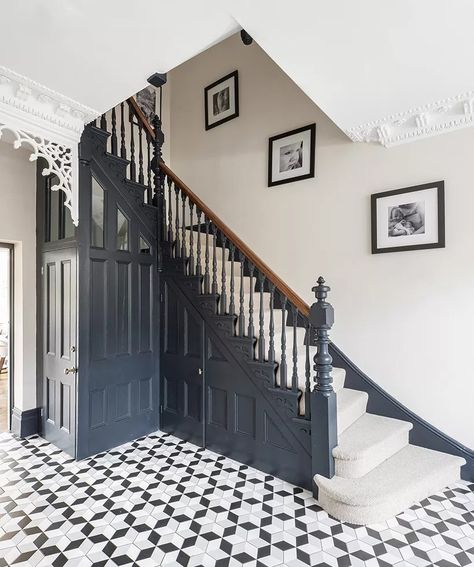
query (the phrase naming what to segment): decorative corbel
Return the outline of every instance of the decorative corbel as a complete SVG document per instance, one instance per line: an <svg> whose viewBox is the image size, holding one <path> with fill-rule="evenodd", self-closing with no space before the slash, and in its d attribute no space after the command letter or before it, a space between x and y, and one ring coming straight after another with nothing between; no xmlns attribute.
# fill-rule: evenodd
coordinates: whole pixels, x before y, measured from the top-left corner
<svg viewBox="0 0 474 567"><path fill-rule="evenodd" d="M61 190L66 194L65 205L70 211L73 223L77 226L79 221L78 190L78 146L84 126L98 116L99 112L87 107L28 78L18 74L0 65L0 140L6 131L11 133L14 148L27 147L31 150L30 161L34 161L41 157L45 159L48 165L42 171L43 176L54 174L58 181L52 185L51 190Z"/></svg>

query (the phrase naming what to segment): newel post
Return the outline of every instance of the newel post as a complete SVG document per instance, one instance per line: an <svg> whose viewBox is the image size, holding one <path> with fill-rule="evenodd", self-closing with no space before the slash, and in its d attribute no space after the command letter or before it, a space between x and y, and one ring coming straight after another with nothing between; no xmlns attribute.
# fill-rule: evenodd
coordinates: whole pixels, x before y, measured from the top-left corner
<svg viewBox="0 0 474 567"><path fill-rule="evenodd" d="M153 169L155 193L153 197L153 204L158 207L158 232L159 248L161 247L161 243L166 237L166 209L164 187L164 174L160 168L160 164L162 161L162 148L164 141L164 135L161 127L162 125L160 117L155 114L152 121L155 134L153 141L153 157L151 165Z"/></svg>
<svg viewBox="0 0 474 567"><path fill-rule="evenodd" d="M329 332L334 322L334 308L326 300L330 287L326 286L324 278L320 276L316 286L312 288L317 301L311 306L309 318L313 333L310 343L317 346L317 353L314 357L314 369L315 373L313 389L311 393L311 431L313 491L317 497L317 487L314 482L314 475L319 474L329 478L334 477L334 459L332 455L332 450L337 444L337 416L336 395L332 386L332 358L329 352Z"/></svg>

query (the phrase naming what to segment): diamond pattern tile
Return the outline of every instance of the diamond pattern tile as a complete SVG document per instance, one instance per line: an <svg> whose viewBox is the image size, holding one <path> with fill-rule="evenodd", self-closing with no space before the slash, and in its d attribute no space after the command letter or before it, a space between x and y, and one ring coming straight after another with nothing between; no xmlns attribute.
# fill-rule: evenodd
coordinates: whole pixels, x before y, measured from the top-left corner
<svg viewBox="0 0 474 567"><path fill-rule="evenodd" d="M330 517L317 505L309 492L266 474L165 434L157 433L80 462L75 461L38 436L19 441L8 434L0 434L0 566L39 567L179 566L192 567L293 567L316 566L345 567L360 566L455 567L474 566L474 486L462 481L420 502L402 514L384 523L363 527L344 524Z"/></svg>

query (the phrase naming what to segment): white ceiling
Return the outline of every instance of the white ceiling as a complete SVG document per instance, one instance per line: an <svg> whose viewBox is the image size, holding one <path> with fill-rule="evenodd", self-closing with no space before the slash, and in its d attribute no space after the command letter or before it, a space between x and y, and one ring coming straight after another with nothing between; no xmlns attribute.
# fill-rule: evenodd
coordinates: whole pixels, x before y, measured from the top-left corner
<svg viewBox="0 0 474 567"><path fill-rule="evenodd" d="M382 125L394 140L402 122L403 128L440 130L451 125L470 125L474 111L474 36L472 29L474 2L469 0L299 0L295 3L282 0L141 0L15 0L2 7L2 33L0 37L0 64L10 68L99 111L107 109L143 87L153 71L165 72L244 27L270 56L335 123L355 139L373 136L370 129ZM400 112L402 120L392 117ZM372 128L362 128L368 122Z"/></svg>
<svg viewBox="0 0 474 567"><path fill-rule="evenodd" d="M135 93L146 85L146 78L154 72L165 72L230 35L240 28L223 7L218 8L218 0L75 0L11 0L2 4L2 29L0 35L0 64L32 79L83 104L102 112Z"/></svg>

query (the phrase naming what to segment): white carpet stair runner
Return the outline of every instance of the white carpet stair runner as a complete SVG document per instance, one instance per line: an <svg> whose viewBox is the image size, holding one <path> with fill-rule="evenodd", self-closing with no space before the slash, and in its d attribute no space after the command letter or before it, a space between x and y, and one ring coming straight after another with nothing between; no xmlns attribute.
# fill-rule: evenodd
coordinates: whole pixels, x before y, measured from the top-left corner
<svg viewBox="0 0 474 567"><path fill-rule="evenodd" d="M338 443L333 452L335 463L335 475L331 480L316 474L315 481L319 490L318 502L330 515L342 521L362 525L386 520L459 479L461 466L465 463L464 459L409 444L409 433L413 426L408 422L367 413L368 393L344 387L345 371L334 367L332 374L334 390L337 396L337 411ZM258 290L258 279L245 276L243 282L246 335L249 322L249 305L252 297L254 335L258 338L261 294ZM298 388L305 392L305 371L306 349L304 343L305 329L298 327L296 331L296 342L298 357ZM280 363L282 351L281 335L284 323L282 310L274 308L273 312L275 363ZM268 354L269 345L270 293L266 292L262 294L265 336L265 350ZM288 376L291 375L294 331L292 326L286 326L285 330ZM240 262L234 261L234 295L235 313L239 315L240 301ZM225 251L225 260L227 307L229 307L231 288L231 264ZM222 282L222 249L217 248L217 282L220 291ZM213 275L212 246L209 250L209 268L211 283ZM309 347L311 366L311 377L313 377L313 358L316 353L316 347ZM205 266L205 246L202 238L201 245L202 274ZM304 396L300 397L300 413L304 414ZM280 385L280 375L278 367L276 373L276 383ZM257 282L257 291L252 290Z"/></svg>

